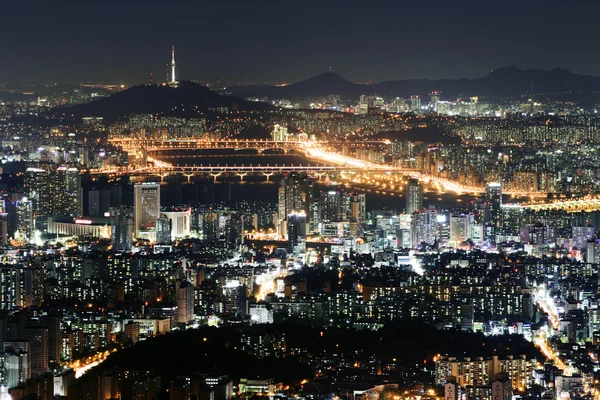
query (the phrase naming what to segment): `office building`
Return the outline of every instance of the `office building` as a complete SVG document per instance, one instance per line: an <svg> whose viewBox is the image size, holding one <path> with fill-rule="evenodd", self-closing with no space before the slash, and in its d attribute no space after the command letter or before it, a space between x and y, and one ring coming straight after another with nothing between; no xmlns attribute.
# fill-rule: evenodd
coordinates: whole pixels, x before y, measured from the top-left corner
<svg viewBox="0 0 600 400"><path fill-rule="evenodd" d="M450 215L450 236L449 241L452 246L457 246L461 243L469 239L471 231L470 232L469 216L462 214L455 215Z"/></svg>
<svg viewBox="0 0 600 400"><path fill-rule="evenodd" d="M524 214L524 209L522 206L513 204L504 204L501 206L502 222L502 232L509 235L518 235L522 226L523 226L525 213Z"/></svg>
<svg viewBox="0 0 600 400"><path fill-rule="evenodd" d="M48 217L53 216L54 197L62 188L58 187L55 177L47 168L51 168L51 164L47 164L44 169L35 167L31 167L27 168L24 174L24 189L25 193L32 203L35 230L45 231Z"/></svg>
<svg viewBox="0 0 600 400"><path fill-rule="evenodd" d="M345 220L344 205L344 193L339 190L323 190L319 192L318 208L319 212L319 224L334 222L341 222Z"/></svg>
<svg viewBox="0 0 600 400"><path fill-rule="evenodd" d="M135 230L135 237L138 238L142 237L154 241L155 237L156 220L160 218L160 184L154 183L143 183L134 185L134 206L135 216L134 220Z"/></svg>
<svg viewBox="0 0 600 400"><path fill-rule="evenodd" d="M164 212L160 212L161 216L164 216L170 220L171 224L171 238L173 239L186 237L190 235L191 231L191 209L187 209L183 210Z"/></svg>
<svg viewBox="0 0 600 400"><path fill-rule="evenodd" d="M156 220L156 244L164 245L171 243L171 221L168 217L163 214L161 217Z"/></svg>
<svg viewBox="0 0 600 400"><path fill-rule="evenodd" d="M306 250L306 215L303 213L293 213L288 216L287 222L288 242L288 250L295 254L304 253Z"/></svg>
<svg viewBox="0 0 600 400"><path fill-rule="evenodd" d="M354 222L362 224L366 222L366 195L363 193L353 193L348 195L349 197L349 218L350 222Z"/></svg>
<svg viewBox="0 0 600 400"><path fill-rule="evenodd" d="M48 329L43 327L31 326L23 328L23 335L25 340L29 342L30 348L31 370L31 376L34 377L40 376L47 372L49 365L49 346Z"/></svg>
<svg viewBox="0 0 600 400"><path fill-rule="evenodd" d="M493 242L495 242L495 237L502 227L502 188L500 183L487 183L485 191L485 230L486 240Z"/></svg>
<svg viewBox="0 0 600 400"><path fill-rule="evenodd" d="M179 284L177 291L177 322L180 324L187 324L193 321L194 317L194 288L192 284L188 281L184 281Z"/></svg>
<svg viewBox="0 0 600 400"><path fill-rule="evenodd" d="M123 206L110 209L111 227L111 242L113 251L130 251L133 241L133 237L135 229L134 226L134 210L130 207Z"/></svg>
<svg viewBox="0 0 600 400"><path fill-rule="evenodd" d="M424 209L424 210L413 212L411 216L411 230L412 238L411 242L413 248L417 248L420 244L432 245L436 242L438 235L438 231L437 214L435 210Z"/></svg>
<svg viewBox="0 0 600 400"><path fill-rule="evenodd" d="M413 179L408 182L406 186L406 213L410 215L416 211L423 209L423 188L419 181Z"/></svg>
<svg viewBox="0 0 600 400"><path fill-rule="evenodd" d="M222 292L220 299L217 303L217 309L220 314L225 314L233 316L237 318L244 318L247 313L247 309L246 286L241 284L239 281L230 281L222 288Z"/></svg>
<svg viewBox="0 0 600 400"><path fill-rule="evenodd" d="M2 357L4 362L4 386L10 389L16 387L21 382L27 381L31 376L30 344L26 341L6 341L4 344L4 349Z"/></svg>
<svg viewBox="0 0 600 400"><path fill-rule="evenodd" d="M307 217L307 221L309 224L312 222L311 209L313 202L313 188L312 181L307 177L294 174L286 177L281 181L278 193L278 215L285 221L287 215L296 212L303 212Z"/></svg>
<svg viewBox="0 0 600 400"><path fill-rule="evenodd" d="M109 212L111 204L111 190L107 189L93 189L88 192L88 215L92 217L100 217L105 216L105 214Z"/></svg>
<svg viewBox="0 0 600 400"><path fill-rule="evenodd" d="M80 217L83 212L83 201L81 179L78 168L59 166L50 178L57 181L56 186L59 190L53 193L53 199L52 216L58 215L74 217Z"/></svg>
<svg viewBox="0 0 600 400"><path fill-rule="evenodd" d="M34 239L33 235L34 229L33 202L25 197L18 201L16 205L17 221L17 229L15 234L18 239L25 241L31 241Z"/></svg>

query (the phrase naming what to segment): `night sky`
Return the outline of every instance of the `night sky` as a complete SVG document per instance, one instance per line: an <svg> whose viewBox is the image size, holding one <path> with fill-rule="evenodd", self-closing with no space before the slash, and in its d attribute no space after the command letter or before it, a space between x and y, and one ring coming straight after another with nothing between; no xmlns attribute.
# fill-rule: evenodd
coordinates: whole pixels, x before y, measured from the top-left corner
<svg viewBox="0 0 600 400"><path fill-rule="evenodd" d="M523 68L565 68L581 74L600 75L600 54L598 42L598 21L600 2L595 0L568 0L443 1L437 0L319 1L251 0L119 1L4 0L0 5L0 36L2 41L0 61L0 82L71 82L90 81L134 84L147 81L151 71L157 80L165 80L171 44L176 44L179 79L213 80L220 78L276 83L298 81L331 68L348 79L359 82L412 78L473 78L483 76L491 70L513 64Z"/></svg>

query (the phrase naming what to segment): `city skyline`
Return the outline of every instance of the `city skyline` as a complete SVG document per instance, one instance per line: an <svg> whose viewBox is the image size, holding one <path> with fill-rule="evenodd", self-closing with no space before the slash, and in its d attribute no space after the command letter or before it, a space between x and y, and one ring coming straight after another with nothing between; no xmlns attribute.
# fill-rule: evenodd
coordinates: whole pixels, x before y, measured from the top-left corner
<svg viewBox="0 0 600 400"><path fill-rule="evenodd" d="M358 13L344 3L330 2L325 5L309 2L294 8L272 2L249 4L235 1L227 6L216 3L197 5L179 3L162 19L160 2L139 3L135 2L91 4L66 3L63 8L36 1L26 10L17 2L7 4L1 31L9 39L4 50L12 62L0 65L0 82L64 82L99 81L133 84L148 81L151 72L157 82L166 80L169 60L168 47L176 45L178 53L178 74L182 79L213 81L219 79L274 83L298 81L330 69L352 81L361 82L417 78L478 78L495 69L508 65L544 69L565 68L581 74L600 75L598 64L600 57L592 51L594 40L586 31L600 7L596 4L567 4L560 2L518 4L510 1L497 8L483 7L470 0L459 7L440 1L430 2L426 5L412 4L385 5ZM552 28L558 24L562 27L561 31Z"/></svg>
<svg viewBox="0 0 600 400"><path fill-rule="evenodd" d="M600 69L594 39L589 33L600 5L560 1L485 4L468 0L455 4L435 0L425 3L255 2L62 1L59 5L32 0L26 7L16 1L3 7L0 25L5 56L0 73L0 400L242 400L246 399L297 400L600 400ZM45 80L75 83L40 85ZM274 85L242 85L265 80Z"/></svg>

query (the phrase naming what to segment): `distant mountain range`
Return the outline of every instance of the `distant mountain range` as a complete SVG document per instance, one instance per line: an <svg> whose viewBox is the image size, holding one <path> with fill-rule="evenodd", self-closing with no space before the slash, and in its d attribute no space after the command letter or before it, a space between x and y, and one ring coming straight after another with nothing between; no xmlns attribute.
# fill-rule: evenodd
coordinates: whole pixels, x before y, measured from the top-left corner
<svg viewBox="0 0 600 400"><path fill-rule="evenodd" d="M88 103L74 106L50 110L53 117L78 118L89 116L102 117L106 120L112 121L134 114L155 114L161 116L176 116L189 118L196 117L210 117L225 109L231 111L235 110L246 111L268 111L276 108L271 105L265 103L242 100L231 96L220 95L201 85L187 81L182 81L175 87L167 85L145 85L135 86L105 98Z"/></svg>
<svg viewBox="0 0 600 400"><path fill-rule="evenodd" d="M302 100L313 99L331 95L338 95L343 99L356 99L362 94L406 98L412 95L425 96L434 91L440 91L442 100L453 100L460 97L465 98L473 96L499 100L505 98L526 98L530 97L541 100L576 101L587 104L593 104L599 100L600 86L600 77L595 77L577 74L564 69L544 70L535 69L523 70L515 66L511 66L495 70L484 77L475 79L442 79L438 80L416 79L389 81L370 84L356 84L345 79L336 73L328 71L303 81L284 86L235 86L228 88L229 92L238 97L247 98L252 97L274 99Z"/></svg>

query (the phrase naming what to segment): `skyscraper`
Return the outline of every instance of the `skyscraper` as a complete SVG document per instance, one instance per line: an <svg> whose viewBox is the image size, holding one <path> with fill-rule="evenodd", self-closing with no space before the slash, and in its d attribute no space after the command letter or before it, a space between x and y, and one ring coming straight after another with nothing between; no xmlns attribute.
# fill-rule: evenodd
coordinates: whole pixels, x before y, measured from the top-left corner
<svg viewBox="0 0 600 400"><path fill-rule="evenodd" d="M165 212L161 212L161 216L167 217L171 222L171 239L176 238L189 236L191 232L191 209L187 209L183 210Z"/></svg>
<svg viewBox="0 0 600 400"><path fill-rule="evenodd" d="M161 215L161 217L156 220L156 244L166 245L171 243L171 231L172 227L171 220L165 215Z"/></svg>
<svg viewBox="0 0 600 400"><path fill-rule="evenodd" d="M59 191L54 178L48 168L52 165L48 164L46 168L30 167L25 171L24 178L24 191L32 203L32 207L35 229L46 231L48 217L53 215L54 197Z"/></svg>
<svg viewBox="0 0 600 400"><path fill-rule="evenodd" d="M60 356L60 351L61 333L60 329L61 321L60 317L56 316L44 315L39 318L39 326L48 330L48 357L50 362L54 362L58 363L61 361Z"/></svg>
<svg viewBox="0 0 600 400"><path fill-rule="evenodd" d="M30 345L31 375L33 377L39 376L47 372L49 365L48 331L47 328L33 326L23 328L23 333L24 339L28 341Z"/></svg>
<svg viewBox="0 0 600 400"><path fill-rule="evenodd" d="M288 251L296 253L301 253L305 251L306 247L306 215L303 213L293 213L288 216L287 224L288 238Z"/></svg>
<svg viewBox="0 0 600 400"><path fill-rule="evenodd" d="M32 201L25 197L18 201L16 206L17 216L17 227L16 236L22 240L29 241L33 240L34 223L33 214L33 206Z"/></svg>
<svg viewBox="0 0 600 400"><path fill-rule="evenodd" d="M280 219L285 221L288 215L295 212L303 212L307 217L307 221L310 225L312 221L311 214L311 208L313 201L313 188L311 180L307 176L291 175L284 178L280 183L278 200L278 214Z"/></svg>
<svg viewBox="0 0 600 400"><path fill-rule="evenodd" d="M152 236L154 238L146 237L153 240L155 239L155 233L156 221L160 216L160 184L154 183L142 183L134 185L134 198L135 220L135 237L138 238L142 232L146 235L143 236ZM152 233L148 235L149 231Z"/></svg>
<svg viewBox="0 0 600 400"><path fill-rule="evenodd" d="M111 237L112 247L113 251L130 251L131 249L134 230L134 212L130 207L122 206L121 207L111 208L110 211L112 236Z"/></svg>
<svg viewBox="0 0 600 400"><path fill-rule="evenodd" d="M423 207L423 188L419 181L412 179L407 183L406 190L406 214L412 214L413 212L421 210Z"/></svg>
<svg viewBox="0 0 600 400"><path fill-rule="evenodd" d="M318 209L319 207L319 223L334 222L340 222L344 220L343 205L343 193L338 190L324 190L319 193Z"/></svg>
<svg viewBox="0 0 600 400"><path fill-rule="evenodd" d="M411 214L411 222L412 244L413 248L417 247L422 243L429 245L434 244L437 238L437 212L434 210L426 210L417 211Z"/></svg>
<svg viewBox="0 0 600 400"><path fill-rule="evenodd" d="M56 168L55 177L57 181L57 187L61 189L54 193L52 212L52 215L64 215L74 217L78 217L82 215L83 208L82 201L82 188L80 176L78 168L69 168L63 166Z"/></svg>
<svg viewBox="0 0 600 400"><path fill-rule="evenodd" d="M82 188L79 170L76 168L61 166L51 163L41 163L33 167L28 167L24 175L24 190L28 197L32 201L33 211L33 216L35 223L35 229L45 232L48 226L48 218L54 216L65 216L78 217L82 215Z"/></svg>
<svg viewBox="0 0 600 400"><path fill-rule="evenodd" d="M3 359L4 357L4 385L10 389L17 386L20 382L24 382L31 377L30 374L31 373L30 346L29 342L25 341L6 341L4 344Z"/></svg>
<svg viewBox="0 0 600 400"><path fill-rule="evenodd" d="M349 195L349 216L350 222L365 223L366 221L366 195L363 193L353 193Z"/></svg>
<svg viewBox="0 0 600 400"><path fill-rule="evenodd" d="M485 218L485 236L488 241L495 242L495 237L501 228L502 220L502 188L500 183L493 182L486 185L485 196L486 209Z"/></svg>
<svg viewBox="0 0 600 400"><path fill-rule="evenodd" d="M470 234L469 219L469 215L460 214L450 215L450 241L451 245L456 246L465 241L469 238Z"/></svg>
<svg viewBox="0 0 600 400"><path fill-rule="evenodd" d="M190 282L186 281L182 281L179 285L177 289L177 299L178 313L177 322L180 324L186 324L192 321L194 317L194 287Z"/></svg>
<svg viewBox="0 0 600 400"><path fill-rule="evenodd" d="M109 211L111 203L111 190L107 189L93 189L88 192L88 215L92 217L102 217L105 213Z"/></svg>

